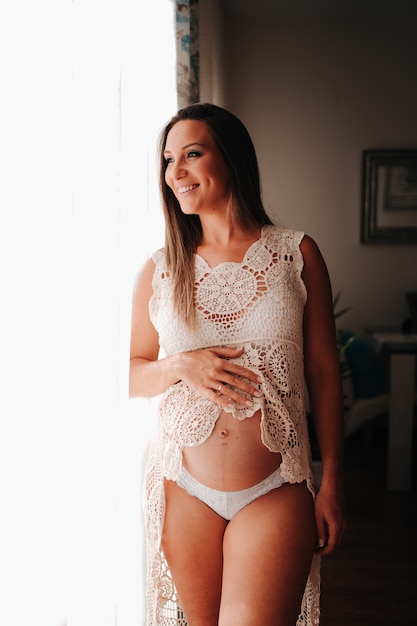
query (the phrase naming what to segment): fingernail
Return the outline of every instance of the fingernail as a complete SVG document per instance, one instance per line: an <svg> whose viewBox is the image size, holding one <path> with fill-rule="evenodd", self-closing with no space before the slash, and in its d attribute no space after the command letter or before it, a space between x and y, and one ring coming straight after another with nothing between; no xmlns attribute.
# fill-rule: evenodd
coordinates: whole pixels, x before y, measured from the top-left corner
<svg viewBox="0 0 417 626"><path fill-rule="evenodd" d="M249 400L246 400L245 402L246 406L251 407L253 406L253 402Z"/></svg>

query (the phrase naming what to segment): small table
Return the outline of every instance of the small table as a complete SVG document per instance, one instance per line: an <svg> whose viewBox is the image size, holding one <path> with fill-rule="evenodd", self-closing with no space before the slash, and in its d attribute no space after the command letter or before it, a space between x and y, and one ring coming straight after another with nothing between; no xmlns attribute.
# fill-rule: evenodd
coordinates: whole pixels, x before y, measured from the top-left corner
<svg viewBox="0 0 417 626"><path fill-rule="evenodd" d="M386 349L389 355L390 371L388 453L387 487L389 490L408 491L411 487L411 475L414 403L415 399L415 375L417 352L417 334L407 334L397 331L369 329L373 344L377 350Z"/></svg>

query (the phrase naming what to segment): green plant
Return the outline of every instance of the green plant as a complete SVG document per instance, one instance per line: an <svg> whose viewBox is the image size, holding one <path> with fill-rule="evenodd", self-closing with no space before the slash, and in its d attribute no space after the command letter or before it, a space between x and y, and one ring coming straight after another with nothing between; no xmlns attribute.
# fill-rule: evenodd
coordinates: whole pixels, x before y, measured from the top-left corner
<svg viewBox="0 0 417 626"><path fill-rule="evenodd" d="M338 311L336 311L336 306L337 308L341 295L341 291L339 291L335 296L333 300L333 308L335 321L337 319L343 315L350 310L351 310L352 307L345 307L342 309Z"/></svg>

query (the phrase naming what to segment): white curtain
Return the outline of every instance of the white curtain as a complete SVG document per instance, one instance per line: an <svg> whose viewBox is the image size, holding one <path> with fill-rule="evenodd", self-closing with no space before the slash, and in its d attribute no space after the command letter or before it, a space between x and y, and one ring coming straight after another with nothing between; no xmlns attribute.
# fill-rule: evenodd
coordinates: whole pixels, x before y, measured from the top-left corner
<svg viewBox="0 0 417 626"><path fill-rule="evenodd" d="M127 400L130 309L135 276L145 257L164 240L157 184L155 150L159 130L176 109L174 8L171 0L26 0L15 0L0 7L0 49L2 88L0 111L1 188L0 219L0 368L0 596L0 623L9 626L130 626L143 624L143 545L140 494L143 460L153 423L151 403Z"/></svg>

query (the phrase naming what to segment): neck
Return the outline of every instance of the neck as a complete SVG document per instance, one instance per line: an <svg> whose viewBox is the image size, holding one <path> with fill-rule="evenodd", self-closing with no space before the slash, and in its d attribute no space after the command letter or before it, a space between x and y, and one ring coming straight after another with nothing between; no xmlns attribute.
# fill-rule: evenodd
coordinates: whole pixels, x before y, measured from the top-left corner
<svg viewBox="0 0 417 626"><path fill-rule="evenodd" d="M220 248L222 247L227 248L234 244L242 244L249 241L254 241L260 237L261 227L257 225L242 227L239 225L228 223L222 221L221 225L212 223L203 225L202 234L201 246L211 246Z"/></svg>

